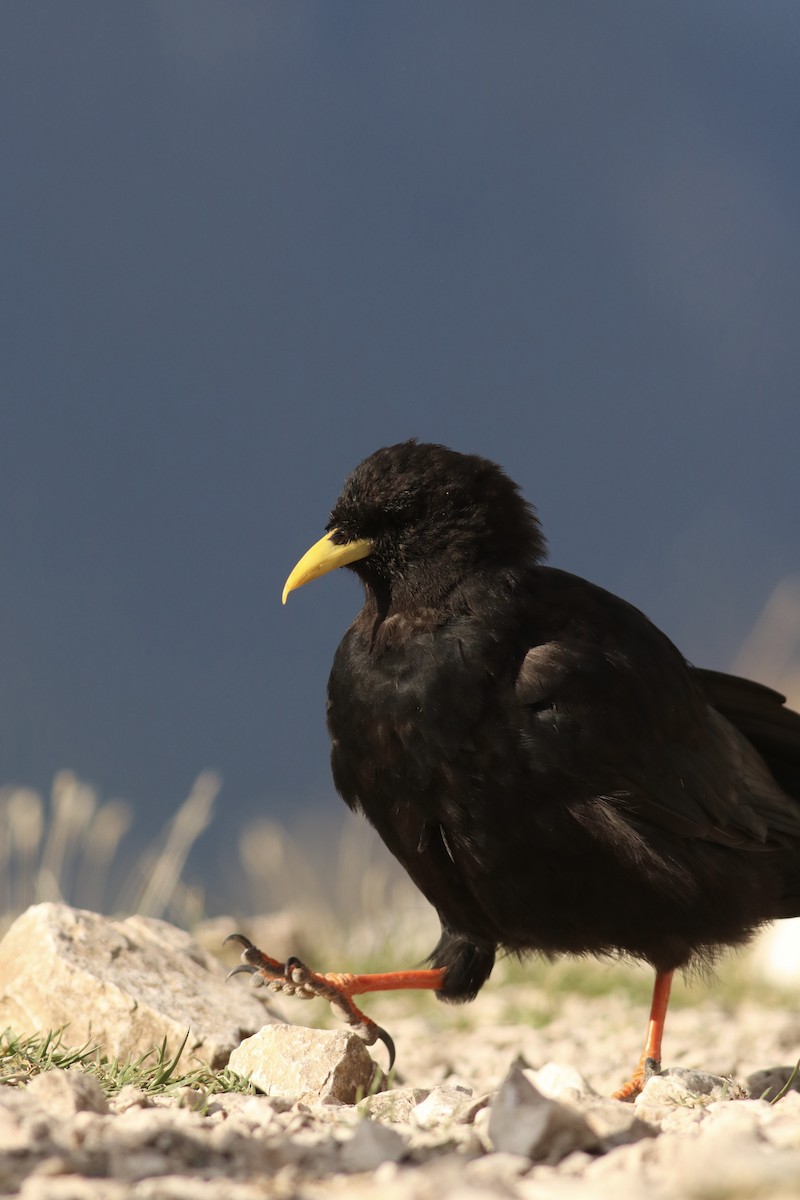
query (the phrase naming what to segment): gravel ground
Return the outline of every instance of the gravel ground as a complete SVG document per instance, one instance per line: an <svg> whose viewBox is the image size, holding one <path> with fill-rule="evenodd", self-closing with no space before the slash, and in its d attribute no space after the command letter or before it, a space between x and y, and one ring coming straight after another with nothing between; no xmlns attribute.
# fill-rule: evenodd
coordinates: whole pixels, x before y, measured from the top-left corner
<svg viewBox="0 0 800 1200"><path fill-rule="evenodd" d="M652 1080L635 1106L607 1099L638 1060L647 1007L623 992L592 998L566 994L562 1001L531 985L509 983L489 986L474 1004L461 1010L440 1006L432 999L377 998L370 1008L397 1042L398 1066L393 1088L352 1106L286 1102L276 1097L233 1095L206 1098L190 1091L156 1103L130 1088L109 1104L92 1080L76 1072L49 1072L24 1088L0 1088L0 1192L56 1200L133 1197L196 1200L220 1196L241 1200L270 1196L328 1200L338 1196L466 1200L630 1197L651 1200L737 1200L800 1197L800 1093L791 1091L774 1106L758 1098L771 1080L774 1089L800 1054L800 1016L786 1007L759 1005L755 996L734 1007L708 995L669 1014L664 1065L684 1072ZM306 1012L285 1001L285 1014L301 1018Z"/></svg>

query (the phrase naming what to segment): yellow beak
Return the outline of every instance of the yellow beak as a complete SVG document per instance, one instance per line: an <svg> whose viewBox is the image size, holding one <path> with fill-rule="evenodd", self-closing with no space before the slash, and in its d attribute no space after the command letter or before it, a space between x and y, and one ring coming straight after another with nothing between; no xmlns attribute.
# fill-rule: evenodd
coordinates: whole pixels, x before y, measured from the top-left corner
<svg viewBox="0 0 800 1200"><path fill-rule="evenodd" d="M306 552L290 573L283 590L282 603L285 604L289 592L335 569L363 558L370 554L374 548L372 542L367 539L361 539L338 545L333 543L331 539L337 531L333 530L318 541Z"/></svg>

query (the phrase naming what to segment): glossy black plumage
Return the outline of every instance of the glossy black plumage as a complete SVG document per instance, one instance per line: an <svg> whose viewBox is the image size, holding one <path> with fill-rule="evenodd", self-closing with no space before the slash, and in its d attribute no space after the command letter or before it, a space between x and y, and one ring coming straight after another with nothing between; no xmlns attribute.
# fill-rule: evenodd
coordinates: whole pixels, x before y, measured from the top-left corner
<svg viewBox="0 0 800 1200"><path fill-rule="evenodd" d="M408 442L378 451L352 472L330 516L333 543L369 539L371 552L349 565L365 582L365 604L336 652L329 684L328 714L335 785L349 806L362 811L440 915L443 932L431 962L446 969L442 997L457 1000L473 997L491 970L497 950L633 955L664 973L744 941L766 920L800 914L800 720L774 691L748 681L691 668L670 641L635 608L584 580L541 564L546 549L535 515L503 472L489 461L436 446Z"/></svg>

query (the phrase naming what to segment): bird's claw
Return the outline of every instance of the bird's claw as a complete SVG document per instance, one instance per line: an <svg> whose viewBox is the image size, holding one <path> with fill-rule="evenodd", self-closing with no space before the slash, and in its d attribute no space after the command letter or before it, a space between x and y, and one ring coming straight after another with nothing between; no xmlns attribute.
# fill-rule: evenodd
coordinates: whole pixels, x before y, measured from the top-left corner
<svg viewBox="0 0 800 1200"><path fill-rule="evenodd" d="M643 1056L639 1065L630 1080L612 1094L612 1098L624 1101L631 1101L641 1094L644 1086L651 1077L661 1074L662 1067L660 1061L648 1056Z"/></svg>
<svg viewBox="0 0 800 1200"><path fill-rule="evenodd" d="M271 992L306 999L320 998L328 1001L332 1007L368 1046L380 1040L387 1047L390 1070L395 1061L395 1045L389 1034L358 1008L352 999L354 976L347 974L320 974L310 969L297 956L290 956L284 964L265 954L243 935L236 933L225 938L225 943L236 941L243 947L242 955L243 963L232 970L226 978L243 972L256 976L260 984L267 987Z"/></svg>

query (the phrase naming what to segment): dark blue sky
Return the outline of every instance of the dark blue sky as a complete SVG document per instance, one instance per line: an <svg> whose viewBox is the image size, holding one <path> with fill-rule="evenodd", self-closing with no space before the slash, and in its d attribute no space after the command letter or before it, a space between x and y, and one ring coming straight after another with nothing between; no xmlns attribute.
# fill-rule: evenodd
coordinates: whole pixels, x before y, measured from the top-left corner
<svg viewBox="0 0 800 1200"><path fill-rule="evenodd" d="M342 572L279 603L284 576L322 528L345 473L374 448L415 434L501 461L540 509L554 561L635 601L698 663L728 665L774 586L798 566L800 405L800 10L795 2L702 2L350 2L28 0L0 8L2 159L0 622L0 779L44 787L62 766L137 805L141 829L156 829L204 766L217 768L225 782L217 835L206 835L207 853L257 811L285 815L334 798L328 772L323 690L334 648L360 601L356 581Z"/></svg>

